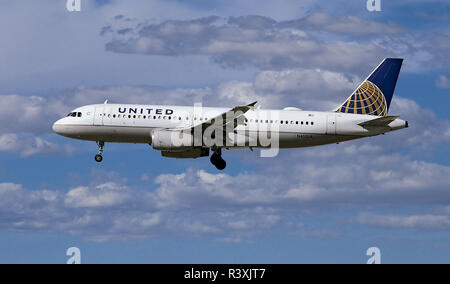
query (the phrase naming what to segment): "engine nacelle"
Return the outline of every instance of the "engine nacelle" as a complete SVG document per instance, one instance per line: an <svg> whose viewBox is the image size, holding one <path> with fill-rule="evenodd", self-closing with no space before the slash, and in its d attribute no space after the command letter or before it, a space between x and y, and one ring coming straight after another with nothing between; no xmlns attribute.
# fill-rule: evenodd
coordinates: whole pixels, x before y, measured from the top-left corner
<svg viewBox="0 0 450 284"><path fill-rule="evenodd" d="M192 149L194 146L193 140L193 136L189 133L178 131L158 130L160 131L155 131L152 135L152 147L156 150L168 151L173 152L173 151L180 152Z"/></svg>

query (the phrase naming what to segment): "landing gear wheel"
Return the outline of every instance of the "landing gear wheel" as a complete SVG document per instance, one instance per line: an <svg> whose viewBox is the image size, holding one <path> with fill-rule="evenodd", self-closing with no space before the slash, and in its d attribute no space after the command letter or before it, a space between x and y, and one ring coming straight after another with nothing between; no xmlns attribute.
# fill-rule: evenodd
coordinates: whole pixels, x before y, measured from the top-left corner
<svg viewBox="0 0 450 284"><path fill-rule="evenodd" d="M95 161L99 163L103 161L103 157L102 156L104 148L104 145L105 143L101 141L99 141L97 142L98 148L99 153L95 156Z"/></svg>
<svg viewBox="0 0 450 284"><path fill-rule="evenodd" d="M95 156L95 161L99 163L103 161L103 159L102 155L99 154Z"/></svg>
<svg viewBox="0 0 450 284"><path fill-rule="evenodd" d="M226 161L221 158L217 164L215 165L218 170L224 170L226 167Z"/></svg>
<svg viewBox="0 0 450 284"><path fill-rule="evenodd" d="M218 152L215 152L211 157L210 162L219 170L224 170L226 167L226 162L221 156Z"/></svg>

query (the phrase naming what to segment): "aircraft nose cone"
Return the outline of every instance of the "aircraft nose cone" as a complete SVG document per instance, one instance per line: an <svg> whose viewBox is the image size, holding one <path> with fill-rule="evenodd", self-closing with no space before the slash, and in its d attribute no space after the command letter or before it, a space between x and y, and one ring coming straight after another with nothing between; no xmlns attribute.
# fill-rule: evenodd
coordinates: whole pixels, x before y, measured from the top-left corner
<svg viewBox="0 0 450 284"><path fill-rule="evenodd" d="M59 123L59 121L58 121L54 123L52 127L53 131L56 133L61 135L62 133L62 127Z"/></svg>

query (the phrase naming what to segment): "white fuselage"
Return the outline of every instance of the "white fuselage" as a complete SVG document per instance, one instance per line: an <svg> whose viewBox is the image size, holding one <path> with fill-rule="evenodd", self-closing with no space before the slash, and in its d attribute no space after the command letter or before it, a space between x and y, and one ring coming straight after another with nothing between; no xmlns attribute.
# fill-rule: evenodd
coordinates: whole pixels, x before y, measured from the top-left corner
<svg viewBox="0 0 450 284"><path fill-rule="evenodd" d="M228 108L222 108L170 106L103 104L85 106L74 110L73 115L58 120L53 127L55 132L66 137L77 139L92 141L127 143L139 143L152 144L152 134L156 131L167 129L178 129L189 128L203 123L226 112ZM262 147L269 147L259 140L260 134L268 136L277 135L279 148L294 148L315 146L341 142L380 134L408 127L407 121L397 119L387 125L378 127L363 127L358 124L378 118L376 116L330 112L305 111L293 109L285 110L268 110L252 109L245 113L246 120L244 125L238 125L232 133L235 143L223 148ZM240 143L245 140L245 144Z"/></svg>

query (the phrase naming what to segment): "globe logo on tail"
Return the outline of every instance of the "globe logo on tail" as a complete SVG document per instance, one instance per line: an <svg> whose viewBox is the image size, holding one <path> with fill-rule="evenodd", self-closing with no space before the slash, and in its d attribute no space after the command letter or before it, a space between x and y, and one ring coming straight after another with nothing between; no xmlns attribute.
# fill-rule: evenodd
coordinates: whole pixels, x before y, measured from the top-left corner
<svg viewBox="0 0 450 284"><path fill-rule="evenodd" d="M360 114L382 116L386 116L388 111L386 99L382 91L373 83L367 80L353 93L353 95L336 111L343 113Z"/></svg>

